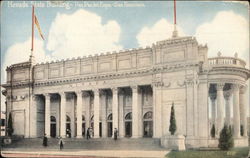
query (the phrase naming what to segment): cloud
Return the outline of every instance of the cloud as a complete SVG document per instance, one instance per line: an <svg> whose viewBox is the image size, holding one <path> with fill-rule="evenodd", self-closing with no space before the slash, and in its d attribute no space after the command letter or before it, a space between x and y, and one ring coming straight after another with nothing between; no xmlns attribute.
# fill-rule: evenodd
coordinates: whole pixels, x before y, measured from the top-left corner
<svg viewBox="0 0 250 158"><path fill-rule="evenodd" d="M222 12L218 12L216 16L209 22L202 24L201 25L197 27L195 35L198 41L203 44L207 43L208 47L208 56L217 56L218 51L221 51L222 55L225 56L233 56L235 52L237 52L239 56L247 61L248 61L249 57L248 58L249 52L249 25L247 20L243 17L237 14L232 11L220 11Z"/></svg>
<svg viewBox="0 0 250 158"><path fill-rule="evenodd" d="M30 38L24 42L14 44L7 49L4 60L3 59L3 64L1 68L1 83L5 83L6 81L6 67L16 63L25 62L29 60L30 53L31 53L30 49L31 45L31 38ZM34 54L36 62L41 62L47 60L47 61L50 60L50 57L45 55L45 50L43 49L44 45L44 42L38 39L34 39ZM5 98L1 93L1 105L5 105ZM2 110L5 110L5 106L2 106Z"/></svg>
<svg viewBox="0 0 250 158"><path fill-rule="evenodd" d="M29 60L29 58L31 51L30 52L31 44L31 38L30 38L24 42L14 44L7 49L4 60L2 69L3 75L2 81L6 79L5 77L6 73L5 71L6 67L12 65L10 64L14 64L27 61ZM44 47L44 43L42 40L34 38L34 54L36 62L41 62L45 60L50 60L50 57L45 55L45 51L43 47Z"/></svg>
<svg viewBox="0 0 250 158"><path fill-rule="evenodd" d="M52 57L59 59L86 55L122 49L122 46L118 43L119 41L121 30L119 24L115 21L112 20L107 22L106 24L102 24L101 17L93 13L81 9L70 15L58 13L54 21L53 22L49 33L47 49L52 52Z"/></svg>
<svg viewBox="0 0 250 158"><path fill-rule="evenodd" d="M172 24L165 19L161 19L155 23L152 27L146 27L142 28L138 35L136 37L139 45L143 47L149 45L151 45L157 41L159 41L167 39L171 37L172 37L173 29L174 28L173 24ZM183 29L178 26L177 25L178 34L179 36L183 36L185 35Z"/></svg>

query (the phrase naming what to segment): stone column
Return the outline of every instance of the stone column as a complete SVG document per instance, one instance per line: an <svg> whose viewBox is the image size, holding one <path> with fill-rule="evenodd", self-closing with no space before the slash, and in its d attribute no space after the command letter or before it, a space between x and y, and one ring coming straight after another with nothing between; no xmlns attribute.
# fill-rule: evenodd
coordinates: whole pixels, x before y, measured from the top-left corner
<svg viewBox="0 0 250 158"><path fill-rule="evenodd" d="M234 115L233 122L234 136L235 138L239 138L240 136L240 119L239 104L239 86L238 84L234 84L232 85L233 93L233 117Z"/></svg>
<svg viewBox="0 0 250 158"><path fill-rule="evenodd" d="M210 94L211 106L211 110L212 124L213 126L213 124L216 125L216 101L215 103L216 98L216 94Z"/></svg>
<svg viewBox="0 0 250 158"><path fill-rule="evenodd" d="M163 132L162 123L162 88L163 84L161 83L153 83L152 87L153 91L153 137L155 138L159 138L161 137Z"/></svg>
<svg viewBox="0 0 250 158"><path fill-rule="evenodd" d="M102 111L101 109L102 115L102 137L105 138L107 137L107 112L106 99L106 95L105 91L101 91L101 107Z"/></svg>
<svg viewBox="0 0 250 158"><path fill-rule="evenodd" d="M83 102L82 95L82 91L78 91L76 92L77 98L77 138L82 138L82 107L83 103L82 100Z"/></svg>
<svg viewBox="0 0 250 158"><path fill-rule="evenodd" d="M195 112L194 105L195 105L194 102L194 81L190 80L186 80L185 82L186 86L186 94L187 116L186 125L187 137L190 138L194 137L195 135L195 124L194 119L195 121L194 112Z"/></svg>
<svg viewBox="0 0 250 158"><path fill-rule="evenodd" d="M124 125L125 127L124 118L125 120L124 115L124 91L122 90L120 90L119 95L119 100L118 98L119 106L118 104L119 108L119 130L118 128L119 135L120 137L124 137L125 133Z"/></svg>
<svg viewBox="0 0 250 158"><path fill-rule="evenodd" d="M51 125L50 120L50 94L46 93L45 95L44 93L45 99L45 133L49 139L50 136L50 123Z"/></svg>
<svg viewBox="0 0 250 158"><path fill-rule="evenodd" d="M247 109L246 108L247 102L246 98L247 100L246 91L247 87L246 86L242 86L240 90L239 99L240 103L238 104L240 104L241 116L241 123L243 126L244 132L243 136L246 137L247 137L247 128L248 130L247 123L247 118L246 113Z"/></svg>
<svg viewBox="0 0 250 158"><path fill-rule="evenodd" d="M225 123L228 125L232 124L231 123L231 104L230 100L231 96L231 92L229 91L228 91L224 93L225 103L226 108L225 106L226 113L225 117L226 115Z"/></svg>
<svg viewBox="0 0 250 158"><path fill-rule="evenodd" d="M135 86L130 87L132 88L132 137L134 138L138 138L139 136L138 125L139 127L138 122L138 88L139 87Z"/></svg>
<svg viewBox="0 0 250 158"><path fill-rule="evenodd" d="M224 113L225 109L224 107L224 103L223 88L225 84L223 83L217 83L216 87L217 91L217 130L218 134L217 132L218 135L222 129L224 125Z"/></svg>
<svg viewBox="0 0 250 158"><path fill-rule="evenodd" d="M94 138L99 138L99 125L100 119L99 121L100 113L100 102L99 89L95 89L94 92Z"/></svg>
<svg viewBox="0 0 250 158"><path fill-rule="evenodd" d="M61 98L60 109L60 136L63 138L67 137L66 136L66 94L63 92L60 93Z"/></svg>
<svg viewBox="0 0 250 158"><path fill-rule="evenodd" d="M87 133L87 130L90 126L90 116L91 118L90 113L90 97L89 93L85 91L86 92L83 92L84 101L83 99L85 107L85 137Z"/></svg>
<svg viewBox="0 0 250 158"><path fill-rule="evenodd" d="M113 132L116 127L118 131L118 88L112 88L112 92L113 96L112 99L113 99L112 103L112 107L113 121Z"/></svg>

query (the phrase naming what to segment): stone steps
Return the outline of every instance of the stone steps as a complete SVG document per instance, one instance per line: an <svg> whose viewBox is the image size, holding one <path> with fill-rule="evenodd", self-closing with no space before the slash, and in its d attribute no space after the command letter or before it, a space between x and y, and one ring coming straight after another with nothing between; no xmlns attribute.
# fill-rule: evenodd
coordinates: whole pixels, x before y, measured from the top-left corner
<svg viewBox="0 0 250 158"><path fill-rule="evenodd" d="M94 150L164 150L160 145L160 139L150 138L137 138L139 139L131 138L122 138L115 141L114 139L110 138L104 138L92 139L86 140L88 139L67 138L63 139L65 143L64 148L67 149L73 149ZM33 148L37 149L39 148L43 148L42 143L42 138L35 138L33 139L19 139L21 140L15 142L10 145L6 146L8 148ZM53 138L49 138L48 141L48 148L51 149L58 149L59 145L58 144L58 139Z"/></svg>

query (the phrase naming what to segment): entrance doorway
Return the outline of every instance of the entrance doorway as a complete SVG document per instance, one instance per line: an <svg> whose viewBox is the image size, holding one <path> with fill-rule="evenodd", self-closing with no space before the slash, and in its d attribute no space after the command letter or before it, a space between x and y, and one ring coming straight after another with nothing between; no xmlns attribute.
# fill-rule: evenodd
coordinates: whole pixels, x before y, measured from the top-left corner
<svg viewBox="0 0 250 158"><path fill-rule="evenodd" d="M71 123L71 120L69 116L67 114L66 119L66 134L67 138L71 138L71 125L70 127Z"/></svg>
<svg viewBox="0 0 250 158"><path fill-rule="evenodd" d="M53 116L51 116L50 119L51 124L50 125L50 136L54 138L56 137L56 118Z"/></svg>
<svg viewBox="0 0 250 158"><path fill-rule="evenodd" d="M125 137L131 137L132 135L132 112L128 113L125 117Z"/></svg>
<svg viewBox="0 0 250 158"><path fill-rule="evenodd" d="M146 137L152 137L153 135L153 121L152 116L153 118L153 114L152 112L148 112L144 115L143 120L143 136Z"/></svg>
<svg viewBox="0 0 250 158"><path fill-rule="evenodd" d="M85 116L83 114L82 119L82 136L85 137L85 131L86 127L85 122Z"/></svg>
<svg viewBox="0 0 250 158"><path fill-rule="evenodd" d="M108 117L107 121L108 131L108 137L112 137L113 130L112 119L112 115L111 113Z"/></svg>

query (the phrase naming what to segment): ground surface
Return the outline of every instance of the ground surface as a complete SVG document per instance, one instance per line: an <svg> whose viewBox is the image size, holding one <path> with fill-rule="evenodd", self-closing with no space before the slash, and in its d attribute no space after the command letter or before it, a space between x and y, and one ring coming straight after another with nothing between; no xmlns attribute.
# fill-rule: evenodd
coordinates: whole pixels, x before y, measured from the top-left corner
<svg viewBox="0 0 250 158"><path fill-rule="evenodd" d="M249 147L246 147L242 148L235 148L229 151L212 150L206 151L194 151L196 150L180 151L181 152L173 151L169 152L166 156L166 158L247 158L249 151Z"/></svg>

